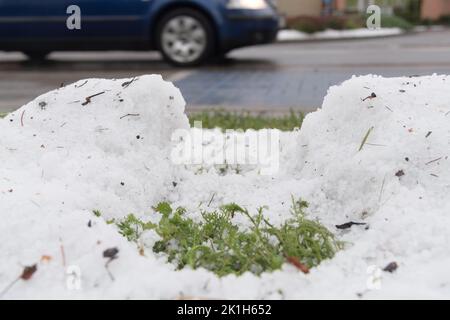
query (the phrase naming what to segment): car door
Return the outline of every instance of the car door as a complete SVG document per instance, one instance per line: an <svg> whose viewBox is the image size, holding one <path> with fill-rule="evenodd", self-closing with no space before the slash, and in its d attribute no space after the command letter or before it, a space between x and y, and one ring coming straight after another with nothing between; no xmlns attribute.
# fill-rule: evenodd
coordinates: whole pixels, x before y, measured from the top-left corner
<svg viewBox="0 0 450 320"><path fill-rule="evenodd" d="M88 43L94 43L113 40L118 42L125 41L141 40L146 37L148 30L145 19L149 10L149 5L152 0L0 0L0 40L28 41L62 41L66 43L82 41ZM73 19L78 10L68 12L68 8L79 7L80 17L80 29L68 28L67 23L68 19Z"/></svg>
<svg viewBox="0 0 450 320"><path fill-rule="evenodd" d="M32 39L47 33L48 22L51 18L51 8L47 4L46 0L41 1L35 0L0 0L0 39L3 41L19 41L28 39Z"/></svg>
<svg viewBox="0 0 450 320"><path fill-rule="evenodd" d="M118 42L123 41L138 40L142 40L147 34L149 26L147 25L146 18L149 11L149 5L152 0L54 0L66 2L66 6L77 5L81 11L81 29L77 31L66 29L65 33L73 37L78 37L90 39L94 41L99 40L114 40ZM61 9L66 11L67 7Z"/></svg>

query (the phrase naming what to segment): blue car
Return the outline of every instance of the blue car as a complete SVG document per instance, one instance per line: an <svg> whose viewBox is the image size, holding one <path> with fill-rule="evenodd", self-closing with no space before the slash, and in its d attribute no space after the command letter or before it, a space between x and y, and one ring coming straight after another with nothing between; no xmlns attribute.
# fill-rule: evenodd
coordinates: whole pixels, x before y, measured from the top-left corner
<svg viewBox="0 0 450 320"><path fill-rule="evenodd" d="M233 49L245 46L272 42L275 38L279 27L279 18L273 0L0 0L0 51L21 51L33 59L43 59L52 51L123 50L159 50L167 61L178 66L190 66L199 64L216 55L223 55Z"/></svg>

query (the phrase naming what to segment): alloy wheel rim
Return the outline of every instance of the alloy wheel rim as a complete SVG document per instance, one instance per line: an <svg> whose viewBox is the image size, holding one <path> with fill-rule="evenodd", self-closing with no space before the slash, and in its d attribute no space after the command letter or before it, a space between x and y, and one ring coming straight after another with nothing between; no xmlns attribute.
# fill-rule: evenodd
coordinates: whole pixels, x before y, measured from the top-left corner
<svg viewBox="0 0 450 320"><path fill-rule="evenodd" d="M173 60L179 63L190 63L200 58L206 49L207 43L207 37L205 29L199 21L192 17L188 16L178 16L169 20L165 25L162 31L162 46L165 53Z"/></svg>

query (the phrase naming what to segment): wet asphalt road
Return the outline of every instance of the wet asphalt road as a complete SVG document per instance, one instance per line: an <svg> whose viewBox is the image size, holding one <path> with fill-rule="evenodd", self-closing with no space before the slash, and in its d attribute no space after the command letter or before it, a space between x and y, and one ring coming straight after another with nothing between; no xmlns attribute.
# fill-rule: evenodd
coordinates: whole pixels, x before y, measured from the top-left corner
<svg viewBox="0 0 450 320"><path fill-rule="evenodd" d="M188 104L187 109L191 111L207 108L223 108L241 110L284 112L290 109L311 111L320 106L329 86L337 84L353 76L372 73L386 76L425 75L435 73L450 74L450 30L443 30L388 38L323 42L274 44L266 46L252 47L234 51L226 59L195 69L175 69L161 61L159 54L146 52L124 52L60 53L52 54L49 61L43 64L30 63L19 53L0 53L0 112L12 111L41 94L58 87L81 79L93 77L122 78L155 73L162 74L165 79L173 81L181 90Z"/></svg>

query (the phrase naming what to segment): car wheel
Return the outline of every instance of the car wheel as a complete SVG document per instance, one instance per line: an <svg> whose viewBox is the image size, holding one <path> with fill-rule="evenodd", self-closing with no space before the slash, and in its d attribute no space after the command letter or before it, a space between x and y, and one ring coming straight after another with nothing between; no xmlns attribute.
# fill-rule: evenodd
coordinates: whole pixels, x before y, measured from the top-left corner
<svg viewBox="0 0 450 320"><path fill-rule="evenodd" d="M158 48L166 60L171 63L178 66L191 66L200 64L206 61L212 55L215 41L213 28L209 19L199 12L195 10L187 8L171 11L161 19L158 25L156 33Z"/></svg>
<svg viewBox="0 0 450 320"><path fill-rule="evenodd" d="M46 60L46 59L49 54L49 52L37 51L25 51L27 52L23 52L28 58L29 60L34 61L42 61Z"/></svg>

